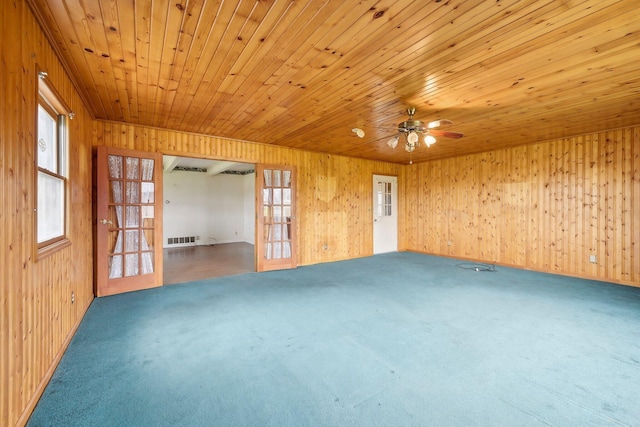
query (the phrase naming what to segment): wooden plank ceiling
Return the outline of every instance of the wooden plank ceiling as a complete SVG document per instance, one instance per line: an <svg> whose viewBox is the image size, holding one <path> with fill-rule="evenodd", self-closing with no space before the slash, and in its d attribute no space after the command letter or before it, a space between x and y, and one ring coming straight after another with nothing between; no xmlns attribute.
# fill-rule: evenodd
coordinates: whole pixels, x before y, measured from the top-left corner
<svg viewBox="0 0 640 427"><path fill-rule="evenodd" d="M455 122L441 129L464 132L462 140L441 138L430 148L422 145L412 154L414 162L640 124L640 9L636 1L588 0L521 1L513 0L368 0L354 1L332 0L28 0L68 69L95 118L111 120L372 159L408 163L409 156L400 143L394 151L385 144L411 105L417 108L416 120L448 119ZM364 138L356 137L353 127L364 129Z"/></svg>

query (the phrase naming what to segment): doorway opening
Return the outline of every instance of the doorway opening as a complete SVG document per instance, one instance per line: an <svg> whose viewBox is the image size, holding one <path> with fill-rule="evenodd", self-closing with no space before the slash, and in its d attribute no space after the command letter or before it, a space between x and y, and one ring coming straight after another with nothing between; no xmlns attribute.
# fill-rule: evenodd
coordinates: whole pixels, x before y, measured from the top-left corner
<svg viewBox="0 0 640 427"><path fill-rule="evenodd" d="M255 272L255 164L196 158L170 156L164 155L163 160L164 197L163 236L163 260L164 268L163 281L165 285L251 272Z"/></svg>

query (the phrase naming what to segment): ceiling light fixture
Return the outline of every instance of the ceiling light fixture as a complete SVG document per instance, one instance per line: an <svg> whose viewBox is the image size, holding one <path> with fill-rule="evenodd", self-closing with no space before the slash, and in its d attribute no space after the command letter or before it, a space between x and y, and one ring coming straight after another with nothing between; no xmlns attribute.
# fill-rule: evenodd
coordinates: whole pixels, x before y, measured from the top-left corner
<svg viewBox="0 0 640 427"><path fill-rule="evenodd" d="M363 138L365 135L364 131L362 129L358 128L353 128L352 131L353 132L360 138Z"/></svg>
<svg viewBox="0 0 640 427"><path fill-rule="evenodd" d="M464 134L456 132L433 130L432 129L444 124L451 124L452 122L448 120L439 120L430 122L425 125L421 120L414 120L415 108L412 107L406 110L410 119L399 124L397 128L398 134L387 141L387 145L394 150L397 147L400 136L404 134L406 141L404 147L407 152L412 153L418 145L419 141L419 134L423 136L424 144L429 147L436 143L436 139L434 135L452 138L460 138ZM412 164L412 158L409 163Z"/></svg>

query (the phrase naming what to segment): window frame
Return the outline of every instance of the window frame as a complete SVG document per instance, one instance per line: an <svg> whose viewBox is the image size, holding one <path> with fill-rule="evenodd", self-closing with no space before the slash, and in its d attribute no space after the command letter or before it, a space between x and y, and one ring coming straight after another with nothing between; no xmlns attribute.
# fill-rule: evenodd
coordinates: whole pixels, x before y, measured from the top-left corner
<svg viewBox="0 0 640 427"><path fill-rule="evenodd" d="M52 254L72 244L68 236L69 214L69 189L70 185L69 174L69 121L73 115L56 90L47 80L47 73L37 67L36 75L37 81L36 92L34 158L34 197L33 201L34 207L34 239L36 251L35 257L36 261ZM62 213L62 234L52 237L39 243L38 226L38 212L40 187L39 179L41 173L62 182L63 199L61 203ZM55 172L39 164L39 139L40 106L55 120L55 130L57 139L56 150L56 168Z"/></svg>

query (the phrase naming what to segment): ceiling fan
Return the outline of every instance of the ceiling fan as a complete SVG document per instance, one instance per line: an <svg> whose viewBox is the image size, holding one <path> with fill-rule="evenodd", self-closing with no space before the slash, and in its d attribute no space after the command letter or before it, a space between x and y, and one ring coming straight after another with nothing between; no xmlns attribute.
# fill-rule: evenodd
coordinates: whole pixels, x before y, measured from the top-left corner
<svg viewBox="0 0 640 427"><path fill-rule="evenodd" d="M419 120L414 120L415 107L407 108L409 119L398 124L397 130L398 134L392 137L386 144L393 149L397 147L400 137L404 134L406 139L405 146L405 151L412 153L419 144L419 135L422 135L425 144L428 148L436 142L435 136L439 136L457 139L462 137L464 133L434 129L442 125L452 124L452 121L444 119L433 121L426 124Z"/></svg>

